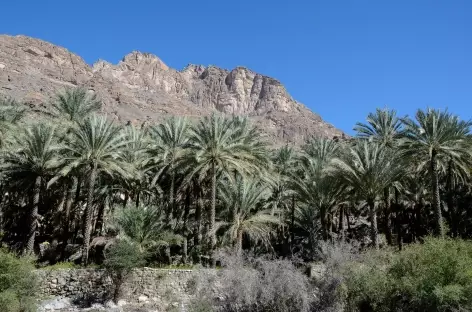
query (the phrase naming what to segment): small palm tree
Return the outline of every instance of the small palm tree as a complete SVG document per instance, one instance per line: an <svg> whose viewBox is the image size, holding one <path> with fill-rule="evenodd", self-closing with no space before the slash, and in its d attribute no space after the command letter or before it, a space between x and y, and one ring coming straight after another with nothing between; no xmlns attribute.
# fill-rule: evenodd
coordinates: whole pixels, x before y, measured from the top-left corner
<svg viewBox="0 0 472 312"><path fill-rule="evenodd" d="M25 252L29 254L33 253L38 219L38 212L41 189L48 179L54 175L59 165L58 152L59 147L56 143L54 127L42 124L26 128L22 134L16 137L16 148L9 149L4 156L4 173L8 175L14 184L33 189L32 207L31 210L28 240L26 246Z"/></svg>
<svg viewBox="0 0 472 312"><path fill-rule="evenodd" d="M73 89L68 89L61 93L57 94L51 104L53 109L53 114L57 117L61 117L71 122L78 122L90 116L90 115L99 111L102 105L96 94L88 92L85 88L75 88Z"/></svg>
<svg viewBox="0 0 472 312"><path fill-rule="evenodd" d="M85 213L85 225L82 261L85 266L88 261L88 255L92 223L95 182L99 173L103 173L112 176L118 173L127 176L124 164L118 159L122 148L126 143L123 139L123 134L120 127L118 127L104 117L93 116L84 120L72 129L71 137L66 146L65 166L61 171L63 175L68 173L75 168L79 168L88 178L88 188L87 203Z"/></svg>
<svg viewBox="0 0 472 312"><path fill-rule="evenodd" d="M266 246L270 245L270 236L273 231L275 225L281 225L280 218L275 215L273 211L261 209L270 194L266 185L259 181L251 179L245 179L239 176L228 186L226 182L221 194L221 199L227 214L231 216L230 221L220 223L220 226L227 226L226 234L233 243L237 254L241 254L242 250L242 244L244 235L254 242L259 242Z"/></svg>
<svg viewBox="0 0 472 312"><path fill-rule="evenodd" d="M19 103L12 99L9 98L5 99L0 99L0 148L4 147L7 141L8 136L12 134L16 125L24 118L25 114L25 110L21 108Z"/></svg>
<svg viewBox="0 0 472 312"><path fill-rule="evenodd" d="M431 109L424 110L417 110L415 121L409 118L403 120L406 129L405 136L406 141L404 146L409 156L414 157L417 161L421 159L421 166L429 167L432 183L433 207L437 222L437 234L442 237L445 235L441 208L441 202L439 190L439 173L438 166L441 166L440 161L452 157L458 161L463 160L470 159L471 155L470 144L470 129L472 121L464 121L446 111Z"/></svg>
<svg viewBox="0 0 472 312"><path fill-rule="evenodd" d="M334 164L339 178L344 184L350 188L359 199L365 200L368 205L371 223L371 237L372 243L375 248L379 248L378 236L376 204L382 194L384 189L399 180L403 172L400 156L391 150L384 149L379 143L364 141L356 141L353 146L348 147L346 152L340 158L335 160Z"/></svg>
<svg viewBox="0 0 472 312"><path fill-rule="evenodd" d="M170 258L170 247L173 245L180 245L183 239L181 236L174 233L166 220L165 214L158 207L150 206L139 206L137 207L127 207L117 212L115 217L112 222L113 226L119 231L119 238L127 241L138 246L141 252L148 253L154 251L164 250L168 258Z"/></svg>

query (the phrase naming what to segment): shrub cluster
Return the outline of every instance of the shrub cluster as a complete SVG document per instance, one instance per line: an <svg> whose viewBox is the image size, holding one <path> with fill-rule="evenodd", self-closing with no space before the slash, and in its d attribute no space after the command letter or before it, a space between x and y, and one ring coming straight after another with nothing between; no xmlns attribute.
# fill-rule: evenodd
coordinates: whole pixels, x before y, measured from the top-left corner
<svg viewBox="0 0 472 312"><path fill-rule="evenodd" d="M33 272L34 267L30 259L24 258L19 258L14 255L3 250L0 250L0 311L5 312L31 312L36 311L35 308L36 291L37 287Z"/></svg>
<svg viewBox="0 0 472 312"><path fill-rule="evenodd" d="M472 311L472 243L468 241L447 239L446 240L429 238L422 244L414 244L406 247L404 251L397 253L385 252L370 252L364 255L361 261L357 261L348 266L344 272L347 291L347 305L348 311L448 311Z"/></svg>
<svg viewBox="0 0 472 312"><path fill-rule="evenodd" d="M295 267L291 261L285 260L270 260L250 257L226 256L222 260L222 267L217 277L203 270L197 273L193 286L196 297L191 307L193 311L213 311L217 309L232 312L285 312L289 311L298 312L305 312L310 311L313 300L313 289L307 276ZM217 291L209 285L217 285Z"/></svg>

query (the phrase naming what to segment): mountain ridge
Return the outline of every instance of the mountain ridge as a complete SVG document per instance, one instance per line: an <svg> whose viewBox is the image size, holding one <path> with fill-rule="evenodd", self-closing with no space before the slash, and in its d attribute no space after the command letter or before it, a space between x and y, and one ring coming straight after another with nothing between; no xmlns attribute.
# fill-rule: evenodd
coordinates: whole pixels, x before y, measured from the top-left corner
<svg viewBox="0 0 472 312"><path fill-rule="evenodd" d="M300 143L310 136L331 137L342 137L344 134L301 103L293 99L279 80L263 75L243 66L238 66L230 70L211 65L207 66L190 64L180 70L169 67L156 55L135 50L127 54L116 65L102 59L89 66L80 56L64 48L42 40L21 35L17 36L0 35L0 94L25 102L35 112L46 111L50 98L56 93L68 87L82 86L100 96L104 103L102 112L120 121L131 123L140 123L160 120L169 115L196 117L204 116L216 111L231 115L242 115L247 116L277 143Z"/></svg>

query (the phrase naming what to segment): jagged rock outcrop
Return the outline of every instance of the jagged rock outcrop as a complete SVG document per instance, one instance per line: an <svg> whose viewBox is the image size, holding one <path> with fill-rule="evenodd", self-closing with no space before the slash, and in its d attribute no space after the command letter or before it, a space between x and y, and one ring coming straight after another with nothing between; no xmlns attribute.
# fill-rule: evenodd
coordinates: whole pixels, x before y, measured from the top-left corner
<svg viewBox="0 0 472 312"><path fill-rule="evenodd" d="M292 142L299 143L309 136L313 135L327 137L344 136L341 131L326 123L302 104L292 99L282 84L275 79L258 74L244 67L238 67L230 71L213 66L189 65L181 71L170 68L155 55L135 51L127 55L116 65L101 60L90 66L81 58L65 49L44 41L24 36L5 36L0 36L0 95L9 96L21 101L30 106L32 112L47 111L48 102L55 93L69 87L83 86L98 94L104 102L103 113L113 116L119 120L140 123L151 120L158 120L169 115L175 115L195 117L206 115L216 110L227 114L247 115L278 143Z"/></svg>

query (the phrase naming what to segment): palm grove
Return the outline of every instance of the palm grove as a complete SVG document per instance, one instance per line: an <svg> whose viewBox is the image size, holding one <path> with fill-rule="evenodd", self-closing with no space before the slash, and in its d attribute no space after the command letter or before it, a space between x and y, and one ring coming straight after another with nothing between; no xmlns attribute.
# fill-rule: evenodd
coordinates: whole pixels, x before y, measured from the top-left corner
<svg viewBox="0 0 472 312"><path fill-rule="evenodd" d="M157 263L202 263L215 266L215 251L228 248L238 253L245 251L286 257L297 256L309 261L315 259L321 242L341 240L360 242L361 246L377 248L383 244L396 245L401 249L403 243L416 242L429 235L469 238L472 233L470 171L472 160L469 131L471 124L446 111L429 109L417 111L415 118L400 118L393 110L379 109L369 115L366 122L355 125L356 137L346 140L311 138L301 147L272 148L258 130L244 117L227 117L215 114L193 121L182 118L171 118L160 124L140 127L122 126L96 114L101 106L98 98L82 89L70 89L51 99L51 110L43 121L23 123L24 113L13 100L4 100L0 107L0 136L1 158L0 185L1 238L4 245L18 252L38 254L51 263L69 260L73 255L84 264L100 259L100 248L119 240L135 245ZM45 255L43 248L53 251Z"/></svg>

